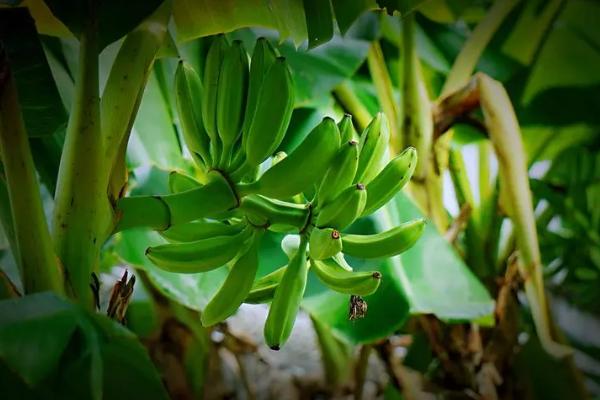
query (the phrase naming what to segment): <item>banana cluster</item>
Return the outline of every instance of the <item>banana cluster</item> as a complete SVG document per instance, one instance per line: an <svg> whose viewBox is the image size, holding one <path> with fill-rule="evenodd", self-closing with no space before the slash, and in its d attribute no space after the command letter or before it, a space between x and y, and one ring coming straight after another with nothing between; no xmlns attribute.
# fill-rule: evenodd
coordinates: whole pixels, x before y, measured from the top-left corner
<svg viewBox="0 0 600 400"><path fill-rule="evenodd" d="M176 102L185 142L198 167L207 177L205 184L178 172L172 172L168 183L172 194L166 199L176 208L177 195L205 194L196 198L219 201L232 197L234 201L222 201L236 206L206 213L205 217L194 221L171 220L172 225L160 233L170 243L148 248L145 255L159 268L176 273L200 273L224 266L229 269L228 276L204 310L201 317L203 325L210 326L222 321L234 313L242 303L271 303L264 329L265 341L273 350L281 347L290 335L304 294L309 270L331 290L354 296L368 296L376 291L382 278L378 271L357 272L346 262L344 254L360 258L383 258L400 254L416 242L424 227L424 220L411 221L384 232L373 235L344 234L344 230L359 218L370 215L389 201L410 180L417 162L415 149L409 148L383 166L389 141L388 125L382 113L376 116L359 137L348 114L338 122L325 117L289 155L276 152L287 130L294 104L294 87L288 64L264 38L257 40L251 59L240 41L228 42L224 36L218 36L213 41L207 55L202 78L188 65L181 61L175 76ZM300 241L288 254L289 264L257 280L260 240L267 230L295 235ZM259 176L259 166L270 158L270 167ZM208 210L220 209L211 205Z"/></svg>

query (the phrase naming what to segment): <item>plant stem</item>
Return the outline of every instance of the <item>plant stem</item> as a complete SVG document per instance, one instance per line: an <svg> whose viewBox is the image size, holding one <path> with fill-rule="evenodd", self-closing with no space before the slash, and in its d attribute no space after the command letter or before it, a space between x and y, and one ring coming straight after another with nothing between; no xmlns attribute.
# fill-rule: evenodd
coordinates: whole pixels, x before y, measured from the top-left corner
<svg viewBox="0 0 600 400"><path fill-rule="evenodd" d="M501 187L501 196L507 212L513 222L517 246L519 253L519 269L525 280L525 287L532 314L540 341L547 352L557 357L562 357L570 353L569 349L553 340L551 333L551 325L543 280L541 258L536 229L531 191L530 192L526 157L517 120L509 98L502 84L484 75L478 75L481 97L481 103L489 134L498 157Z"/></svg>
<svg viewBox="0 0 600 400"><path fill-rule="evenodd" d="M5 173L11 212L12 228L16 245L13 249L13 253L19 265L25 293L31 293L49 290L59 293L64 292L62 271L55 256L41 200L39 184L37 180L27 134L19 105L16 84L6 60L0 58L0 149Z"/></svg>
<svg viewBox="0 0 600 400"><path fill-rule="evenodd" d="M460 150L456 149L451 149L449 153L449 169L453 183L459 207L462 207L466 202L472 207L474 207L474 201L463 158L461 156Z"/></svg>
<svg viewBox="0 0 600 400"><path fill-rule="evenodd" d="M333 90L334 95L345 110L353 116L356 122L358 130L360 131L364 130L371 120L372 116L370 113L362 103L358 97L352 90L348 82L343 82Z"/></svg>
<svg viewBox="0 0 600 400"><path fill-rule="evenodd" d="M467 204L473 209L467 221L467 225L465 230L466 252L466 259L467 263L480 277L484 277L493 272L493 264L491 269L486 263L483 252L483 247L481 235L479 227L479 218L480 209L475 207L475 203L466 171L465 165L460 151L456 149L452 149L449 153L449 169L456 195L458 204L461 208Z"/></svg>
<svg viewBox="0 0 600 400"><path fill-rule="evenodd" d="M403 104L403 122L402 126L403 134L402 142L406 145L412 145L417 149L419 160L414 175L418 180L426 179L431 160L432 152L433 117L430 103L422 74L416 46L415 29L416 24L413 14L404 17L402 21L402 36L403 90L402 94Z"/></svg>
<svg viewBox="0 0 600 400"><path fill-rule="evenodd" d="M127 35L112 66L101 100L101 125L105 152L104 153L106 169L103 175L107 187L108 185L112 201L116 201L123 191L127 178L125 157L130 132L136 116L147 80L156 56L167 34L167 25L169 20L171 6L169 1L165 1L151 16L146 19L133 31Z"/></svg>
<svg viewBox="0 0 600 400"><path fill-rule="evenodd" d="M53 230L56 251L66 270L69 294L87 307L93 308L92 293L89 286L90 275L97 265L100 247L106 238L112 218L105 185L102 176L106 173L103 158L103 142L101 134L98 71L98 51L96 14L95 10L89 10L90 14L80 38L79 69L76 80L76 91L69 121L59 170L53 221ZM90 2L90 8L95 3Z"/></svg>
<svg viewBox="0 0 600 400"><path fill-rule="evenodd" d="M465 43L455 61L442 89L440 98L443 98L459 89L467 84L483 51L503 21L510 12L519 2L519 0L497 0L492 6L484 18L477 26L469 38Z"/></svg>
<svg viewBox="0 0 600 400"><path fill-rule="evenodd" d="M402 116L402 142L404 146L413 146L417 149L418 161L411 183L409 187L414 198L425 214L431 218L440 232L445 232L448 225L447 214L443 204L442 187L442 179L433 165L436 155L432 146L433 128L433 116L432 109L421 71L415 40L415 26L414 15L410 14L402 18L402 38L403 88L402 97L403 103Z"/></svg>
<svg viewBox="0 0 600 400"><path fill-rule="evenodd" d="M323 367L327 381L332 386L337 388L348 379L351 368L350 366L352 361L351 352L349 346L336 337L328 326L311 315L311 319L318 341L319 347L321 351L321 356Z"/></svg>
<svg viewBox="0 0 600 400"><path fill-rule="evenodd" d="M162 196L139 196L122 198L117 204L117 215L118 221L114 233L124 230L139 227L149 227L158 231L166 230L171 226L192 221L200 218L229 210L238 206L238 199L229 184L220 173L213 171L209 174L209 180L206 185L188 191Z"/></svg>
<svg viewBox="0 0 600 400"><path fill-rule="evenodd" d="M354 400L361 400L363 396L364 385L367 371L368 367L368 363L372 348L372 345L368 344L363 344L360 348L359 356L355 368L355 381Z"/></svg>
<svg viewBox="0 0 600 400"><path fill-rule="evenodd" d="M391 133L390 141L391 141L392 150L396 155L402 148L402 136L399 127L399 116L398 107L395 102L393 92L393 87L389 73L387 69L379 41L375 40L371 45L368 52L368 64L371 76L373 80L382 109L388 120Z"/></svg>
<svg viewBox="0 0 600 400"><path fill-rule="evenodd" d="M478 144L479 155L478 162L478 166L479 194L480 204L483 204L485 200L491 196L492 192L492 186L490 176L490 143L486 140Z"/></svg>

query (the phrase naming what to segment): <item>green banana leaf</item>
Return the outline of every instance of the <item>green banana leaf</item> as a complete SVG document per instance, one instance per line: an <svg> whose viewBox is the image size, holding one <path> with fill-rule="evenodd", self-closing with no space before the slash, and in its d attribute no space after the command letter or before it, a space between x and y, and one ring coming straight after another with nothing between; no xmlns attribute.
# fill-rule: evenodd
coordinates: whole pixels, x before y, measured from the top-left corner
<svg viewBox="0 0 600 400"><path fill-rule="evenodd" d="M422 236L413 247L393 260L398 262L397 276L400 280L409 300L412 314L433 314L443 320L459 322L477 320L488 323L493 321L494 302L484 286L470 270L447 241L442 237L432 223L428 223ZM404 193L399 193L395 199L395 205L398 217L398 222L419 218L421 214L416 205Z"/></svg>
<svg viewBox="0 0 600 400"><path fill-rule="evenodd" d="M0 379L3 389L3 395L7 398L58 398L125 399L129 398L166 399L167 395L159 376L143 346L133 334L122 326L96 313L92 314L73 304L50 293L40 293L22 298L0 301Z"/></svg>
<svg viewBox="0 0 600 400"><path fill-rule="evenodd" d="M277 30L281 41L289 38L297 47L308 38L309 48L326 43L333 35L336 20L342 34L346 33L354 21L367 9L386 8L388 13L398 12L402 14L415 11L425 0L361 0L357 1L317 0L274 0L267 2L260 0L236 0L225 3L218 0L195 1L191 0L174 0L173 13L177 31L177 39L182 42L200 37L229 32L246 27L262 27Z"/></svg>
<svg viewBox="0 0 600 400"><path fill-rule="evenodd" d="M160 66L156 63L148 80L131 135L130 143L128 149L128 155L141 164L151 164L166 170L185 168L185 161L182 156L182 151L177 131L173 122L174 117L171 98L169 89L163 86L172 82L165 80Z"/></svg>
<svg viewBox="0 0 600 400"><path fill-rule="evenodd" d="M50 136L66 126L67 115L63 106L33 20L26 8L0 8L0 45L4 50L17 85L19 100L27 132L30 137Z"/></svg>
<svg viewBox="0 0 600 400"><path fill-rule="evenodd" d="M55 17L63 23L75 37L79 37L83 29L83 26L90 13L88 4L98 4L97 16L98 22L98 37L100 50L122 37L129 32L154 11L163 3L163 0L129 0L125 7L120 0L106 0L91 3L86 0L44 0L47 6Z"/></svg>
<svg viewBox="0 0 600 400"><path fill-rule="evenodd" d="M266 2L258 0L231 1L226 3L216 0L195 1L191 0L175 0L173 6L173 14L177 30L177 39L181 42L205 36L221 33L230 32L236 29L252 26L259 26L278 30L282 39L289 38L298 45L307 38L304 8L301 0L277 0Z"/></svg>
<svg viewBox="0 0 600 400"><path fill-rule="evenodd" d="M329 98L329 93L338 85L355 73L367 57L369 42L348 37L344 38L338 36L324 45L310 51L297 51L290 43L286 42L280 46L281 54L287 58L292 70L296 95L295 107L318 107L327 102Z"/></svg>

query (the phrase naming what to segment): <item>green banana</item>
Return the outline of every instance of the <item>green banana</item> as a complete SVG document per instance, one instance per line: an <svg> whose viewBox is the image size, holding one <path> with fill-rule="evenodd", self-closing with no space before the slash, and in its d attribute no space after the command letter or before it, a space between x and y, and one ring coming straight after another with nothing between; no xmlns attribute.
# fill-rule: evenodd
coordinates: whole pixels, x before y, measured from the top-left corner
<svg viewBox="0 0 600 400"><path fill-rule="evenodd" d="M254 304L260 304L272 301L276 288L280 283L283 276L288 266L286 265L266 275L255 281L249 293L244 301L245 303Z"/></svg>
<svg viewBox="0 0 600 400"><path fill-rule="evenodd" d="M353 125L352 120L352 114L345 114L338 124L339 129L341 137L341 143L345 143L352 140L359 141L358 135Z"/></svg>
<svg viewBox="0 0 600 400"><path fill-rule="evenodd" d="M328 170L319 187L317 201L322 204L326 204L338 195L352 183L357 169L359 156L358 145L356 141L351 140L347 142L343 142L342 146Z"/></svg>
<svg viewBox="0 0 600 400"><path fill-rule="evenodd" d="M374 271L350 272L340 266L335 262L331 260L317 260L311 259L312 269L320 280L327 286L333 290L341 293L365 296L372 294L377 290L381 281L381 273Z"/></svg>
<svg viewBox="0 0 600 400"><path fill-rule="evenodd" d="M371 235L360 235L346 234L342 238L344 253L357 258L382 258L395 256L405 251L414 245L421 235L426 224L425 219L417 219L402 224L387 231Z"/></svg>
<svg viewBox="0 0 600 400"><path fill-rule="evenodd" d="M240 253L234 262L228 275L224 282L212 299L210 300L201 314L201 320L203 327L211 326L226 319L236 311L250 292L259 264L259 247L260 239L264 231L260 230L256 230L253 236L250 244L246 250Z"/></svg>
<svg viewBox="0 0 600 400"><path fill-rule="evenodd" d="M365 129L360 138L360 150L359 161L356 175L354 181L355 183L360 182L367 185L373 177L380 171L383 158L388 147L389 137L389 129L387 120L383 113L378 113Z"/></svg>
<svg viewBox="0 0 600 400"><path fill-rule="evenodd" d="M201 114L205 129L210 139L210 153L213 166L218 163L220 152L220 145L217 124L217 115L218 93L219 82L221 71L221 67L224 55L229 47L227 40L224 35L218 35L212 42L206 57L203 80L203 88L201 106Z"/></svg>
<svg viewBox="0 0 600 400"><path fill-rule="evenodd" d="M364 208L367 201L367 192L362 184L358 183L351 186L343 191L332 201L322 207L318 213L316 224L317 227L332 227L341 230L348 226L360 216Z"/></svg>
<svg viewBox="0 0 600 400"><path fill-rule="evenodd" d="M286 202L275 199L271 199L258 195L250 195L242 198L240 205L240 209L246 216L253 225L258 226L268 227L272 230L279 231L293 230L298 231L305 227L308 221L310 210L306 205Z"/></svg>
<svg viewBox="0 0 600 400"><path fill-rule="evenodd" d="M203 166L211 166L210 147L209 138L205 130L202 122L201 109L201 96L203 92L202 84L200 78L191 66L182 61L180 61L175 74L175 98L179 119L182 129L184 140L191 153L199 155L203 163Z"/></svg>
<svg viewBox="0 0 600 400"><path fill-rule="evenodd" d="M411 178L417 164L417 153L414 147L409 147L399 155L389 162L386 166L372 181L367 184L366 189L368 194L367 198L367 202L361 216L370 215L389 201L397 192L401 190L404 186Z"/></svg>
<svg viewBox="0 0 600 400"><path fill-rule="evenodd" d="M317 260L321 260L329 258L341 252L342 250L342 244L340 232L338 230L331 228L314 228L310 234L309 249L310 258Z"/></svg>
<svg viewBox="0 0 600 400"><path fill-rule="evenodd" d="M228 236L216 236L192 242L160 245L153 247L149 247L146 251L146 256L157 266L169 272L184 273L194 273L205 272L222 266L233 259L244 246L247 239L250 233L250 229L245 229L236 235Z"/></svg>
<svg viewBox="0 0 600 400"><path fill-rule="evenodd" d="M306 254L307 243L306 238L302 238L299 249L295 254L284 273L280 283L275 290L275 292L264 327L264 335L266 344L273 350L279 350L282 345L286 342L290 335L303 297L306 286L308 270L308 266Z"/></svg>
<svg viewBox="0 0 600 400"><path fill-rule="evenodd" d="M339 132L335 122L330 118L324 118L322 122L313 129L305 139L292 153L269 169L256 181L248 184L238 185L238 190L242 195L253 193L261 194L269 197L281 199L289 198L301 192L318 181L323 176L339 148L340 143Z"/></svg>
<svg viewBox="0 0 600 400"><path fill-rule="evenodd" d="M218 82L218 89L216 115L218 132L222 145L220 167L226 166L229 163L232 147L239 137L241 133L243 124L248 82L249 68L248 56L241 41L237 40L225 51Z"/></svg>
<svg viewBox="0 0 600 400"><path fill-rule="evenodd" d="M249 166L258 166L275 151L281 142L289 124L294 103L293 83L291 73L285 58L279 56L265 74L256 102L255 108L247 127L245 148L246 162Z"/></svg>
<svg viewBox="0 0 600 400"><path fill-rule="evenodd" d="M178 193L197 188L202 186L202 184L193 178L182 173L174 170L169 173L168 183L170 192L173 193Z"/></svg>
<svg viewBox="0 0 600 400"><path fill-rule="evenodd" d="M263 82L266 75L278 56L277 52L266 38L260 37L256 41L251 60L247 100L243 127L243 131L246 132L255 113L261 87L263 86ZM244 135L242 141L242 148L246 148L247 135Z"/></svg>
<svg viewBox="0 0 600 400"><path fill-rule="evenodd" d="M192 242L204 239L208 239L217 236L229 236L238 234L243 230L244 226L243 224L239 224L231 225L216 221L205 220L203 219L173 226L166 230L159 232L161 236L171 242Z"/></svg>

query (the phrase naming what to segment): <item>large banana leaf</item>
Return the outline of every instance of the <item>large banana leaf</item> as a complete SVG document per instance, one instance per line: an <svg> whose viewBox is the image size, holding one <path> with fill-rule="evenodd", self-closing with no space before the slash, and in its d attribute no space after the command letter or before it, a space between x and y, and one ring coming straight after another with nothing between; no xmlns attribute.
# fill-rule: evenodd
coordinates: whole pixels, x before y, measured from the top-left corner
<svg viewBox="0 0 600 400"><path fill-rule="evenodd" d="M80 307L49 293L42 293L15 299L0 301L0 378L3 396L7 398L55 398L126 399L130 398L167 399L167 394L146 351L134 335L122 326L98 314L91 314Z"/></svg>
<svg viewBox="0 0 600 400"><path fill-rule="evenodd" d="M4 51L17 85L19 100L27 132L30 137L47 136L52 135L66 125L67 115L63 106L55 83L46 59L34 22L26 8L0 8L0 46Z"/></svg>
<svg viewBox="0 0 600 400"><path fill-rule="evenodd" d="M378 0L341 1L333 0L236 0L225 2L218 0L195 1L191 0L174 0L173 10L179 41L185 41L200 37L232 31L244 27L261 27L274 29L279 32L281 40L290 38L297 46L307 39L311 48L329 41L333 35L336 19L341 32L345 33L356 19L367 9L385 8L389 13L398 12L402 14L413 11L425 0Z"/></svg>

